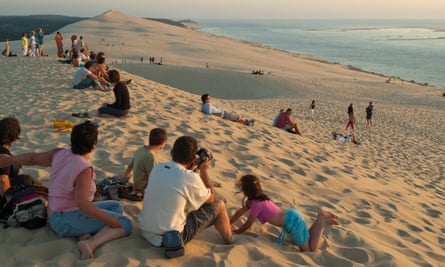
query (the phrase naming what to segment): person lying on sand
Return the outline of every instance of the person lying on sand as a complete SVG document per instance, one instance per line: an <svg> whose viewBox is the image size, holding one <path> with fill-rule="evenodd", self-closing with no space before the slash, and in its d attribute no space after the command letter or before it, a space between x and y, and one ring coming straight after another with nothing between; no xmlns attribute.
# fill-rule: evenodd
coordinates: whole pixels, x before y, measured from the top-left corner
<svg viewBox="0 0 445 267"><path fill-rule="evenodd" d="M355 144L359 144L359 143L355 135L356 134L349 135L345 135L341 133L339 133L335 131L333 131L332 134L334 140L337 140L347 142L353 142Z"/></svg>
<svg viewBox="0 0 445 267"><path fill-rule="evenodd" d="M229 120L241 123L242 124L250 126L253 126L255 121L254 119L248 119L242 118L236 113L227 112L223 110L215 108L210 102L210 98L209 94L203 94L201 97L202 102L201 111L209 115L214 115Z"/></svg>

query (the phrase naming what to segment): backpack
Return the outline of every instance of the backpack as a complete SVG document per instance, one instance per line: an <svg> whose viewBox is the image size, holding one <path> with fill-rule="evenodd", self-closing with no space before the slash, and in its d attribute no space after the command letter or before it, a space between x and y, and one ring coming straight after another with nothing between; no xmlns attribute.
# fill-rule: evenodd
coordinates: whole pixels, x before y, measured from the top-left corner
<svg viewBox="0 0 445 267"><path fill-rule="evenodd" d="M94 201L115 200L119 201L121 198L129 193L133 190L133 183L128 182L128 178L119 178L115 176L103 179L100 183L96 183L96 192L94 197Z"/></svg>
<svg viewBox="0 0 445 267"><path fill-rule="evenodd" d="M0 222L5 224L4 227L6 228L10 226L17 227L21 226L30 229L36 229L46 225L47 219L46 200L44 197L46 189L45 187L21 184L16 186L15 186L8 189L0 201Z"/></svg>

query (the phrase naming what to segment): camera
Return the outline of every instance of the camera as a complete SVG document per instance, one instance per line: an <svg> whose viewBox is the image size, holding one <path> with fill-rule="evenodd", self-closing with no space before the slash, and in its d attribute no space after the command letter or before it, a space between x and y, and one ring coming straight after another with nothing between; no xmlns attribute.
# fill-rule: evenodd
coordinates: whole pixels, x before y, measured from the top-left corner
<svg viewBox="0 0 445 267"><path fill-rule="evenodd" d="M211 152L204 148L202 148L198 150L197 155L199 156L199 160L198 167L204 162L208 160L213 158L213 156Z"/></svg>

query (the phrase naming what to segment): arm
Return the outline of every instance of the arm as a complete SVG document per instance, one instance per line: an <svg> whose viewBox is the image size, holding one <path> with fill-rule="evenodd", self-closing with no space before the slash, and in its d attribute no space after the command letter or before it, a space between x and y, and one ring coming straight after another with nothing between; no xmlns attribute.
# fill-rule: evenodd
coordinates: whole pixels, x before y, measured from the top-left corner
<svg viewBox="0 0 445 267"><path fill-rule="evenodd" d="M202 163L199 169L200 173L200 176L205 186L209 189L211 193L209 197L205 203L208 204L209 204L213 203L215 199L215 195L212 183L210 183L209 177L207 171L208 166L211 160L207 160L207 161Z"/></svg>
<svg viewBox="0 0 445 267"><path fill-rule="evenodd" d="M243 207L241 208L235 212L235 214L231 217L230 222L230 224L234 224L239 218L249 210L247 207Z"/></svg>
<svg viewBox="0 0 445 267"><path fill-rule="evenodd" d="M0 168L3 168L12 165L36 165L45 167L49 167L51 166L53 155L59 150L58 148L46 152L38 153L29 153L11 157L3 156L0 157Z"/></svg>
<svg viewBox="0 0 445 267"><path fill-rule="evenodd" d="M104 223L111 228L118 228L122 227L121 223L117 217L110 216L99 208L88 199L90 188L92 182L93 176L93 172L92 168L87 168L81 172L78 176L76 180L74 196L75 201L78 208L87 215L91 217Z"/></svg>
<svg viewBox="0 0 445 267"><path fill-rule="evenodd" d="M235 229L235 233L240 234L241 234L250 228L254 222L256 218L255 216L248 216L248 218L246 222L240 227L236 230Z"/></svg>
<svg viewBox="0 0 445 267"><path fill-rule="evenodd" d="M119 177L124 177L129 178L133 169L134 165L133 164L133 159L130 164L127 167L124 173L119 175Z"/></svg>

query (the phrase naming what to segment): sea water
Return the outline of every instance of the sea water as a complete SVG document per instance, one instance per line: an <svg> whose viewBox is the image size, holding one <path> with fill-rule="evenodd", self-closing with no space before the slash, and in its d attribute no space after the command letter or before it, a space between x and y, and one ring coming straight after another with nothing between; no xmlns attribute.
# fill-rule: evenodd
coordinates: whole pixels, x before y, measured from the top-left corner
<svg viewBox="0 0 445 267"><path fill-rule="evenodd" d="M404 80L441 87L445 87L445 20L198 20L203 27L200 31L213 34L222 35L246 41L253 42L299 54L312 55L330 62L348 65L370 72L391 76L398 77Z"/></svg>

